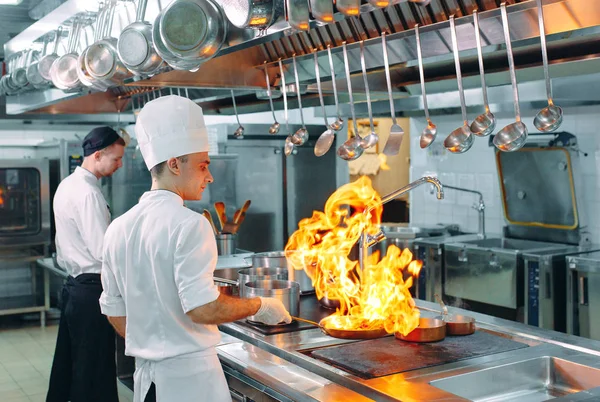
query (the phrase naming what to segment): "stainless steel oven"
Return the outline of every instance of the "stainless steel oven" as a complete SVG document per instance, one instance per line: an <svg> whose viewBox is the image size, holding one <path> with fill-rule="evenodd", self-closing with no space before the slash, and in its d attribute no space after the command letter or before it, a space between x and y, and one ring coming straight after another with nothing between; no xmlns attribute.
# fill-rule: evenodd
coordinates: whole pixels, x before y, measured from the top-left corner
<svg viewBox="0 0 600 402"><path fill-rule="evenodd" d="M49 163L48 159L23 159L19 160L0 160L0 247L8 246L13 247L18 246L49 245L51 240L50 225Z"/></svg>

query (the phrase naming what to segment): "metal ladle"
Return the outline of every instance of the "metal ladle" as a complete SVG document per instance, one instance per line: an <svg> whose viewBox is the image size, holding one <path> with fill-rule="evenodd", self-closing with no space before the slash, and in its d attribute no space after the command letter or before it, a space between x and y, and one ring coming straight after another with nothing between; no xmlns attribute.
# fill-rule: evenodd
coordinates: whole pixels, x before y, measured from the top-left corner
<svg viewBox="0 0 600 402"><path fill-rule="evenodd" d="M480 29L478 11L474 9L473 15L478 55L479 68L484 106L485 111L474 119L471 124L470 129L473 134L480 137L488 136L490 134L494 131L496 124L495 116L491 112L489 106L487 94L487 88L485 78Z"/></svg>
<svg viewBox="0 0 600 402"><path fill-rule="evenodd" d="M330 128L337 132L341 130L343 126L344 121L342 117L341 117L338 100L338 95L337 91L335 71L331 50L331 45L328 45L327 48L329 62L331 75L332 79L332 87L334 96L334 100L336 109L336 119L330 126Z"/></svg>
<svg viewBox="0 0 600 402"><path fill-rule="evenodd" d="M390 111L393 123L390 129L390 134L383 150L383 154L392 156L398 154L403 140L404 132L402 128L397 123L395 112L392 90L388 54L387 49L386 32L382 32L382 45L386 78L390 107Z"/></svg>
<svg viewBox="0 0 600 402"><path fill-rule="evenodd" d="M234 94L233 90L230 90L231 94L234 111L238 125L238 127L234 132L234 137L238 139L242 139L244 134L244 128L241 124L240 122L238 113Z"/></svg>
<svg viewBox="0 0 600 402"><path fill-rule="evenodd" d="M509 152L520 149L526 142L528 134L527 128L521 120L519 102L518 88L517 83L510 34L506 9L506 3L502 3L501 6L502 21L509 65L510 76L513 90L515 114L515 122L508 125L498 132L493 139L493 143L499 150Z"/></svg>
<svg viewBox="0 0 600 402"><path fill-rule="evenodd" d="M428 125L423 130L420 137L420 147L424 149L430 146L436 138L437 132L437 126L431 121L428 109L424 75L421 44L420 37L419 24L415 24L415 33L417 48L418 61L423 102L424 112Z"/></svg>
<svg viewBox="0 0 600 402"><path fill-rule="evenodd" d="M463 153L470 149L473 144L474 137L470 130L467 118L464 90L462 83L462 79L459 52L457 39L455 21L455 16L451 15L449 18L455 65L461 108L462 117L463 121L463 125L451 132L444 142L444 147L451 152L456 153Z"/></svg>
<svg viewBox="0 0 600 402"><path fill-rule="evenodd" d="M327 153L331 146L335 137L334 131L330 127L328 122L324 104L319 68L317 52L315 48L314 54L315 72L320 103L324 119L326 130L320 135L315 144L314 150L314 154L318 157L322 156Z"/></svg>
<svg viewBox="0 0 600 402"><path fill-rule="evenodd" d="M281 81L281 88L283 96L284 108L284 117L286 128L288 135L286 138L284 148L284 153L286 157L292 154L294 150L295 146L291 140L291 136L289 126L288 110L287 97L285 77L282 63L281 58L278 61L280 71Z"/></svg>
<svg viewBox="0 0 600 402"><path fill-rule="evenodd" d="M361 142L362 140L358 134L358 127L355 114L353 95L352 90L348 56L347 51L346 42L344 41L342 45L343 49L344 63L348 90L349 100L354 132L354 136L343 143L337 150L337 155L341 158L347 161L358 159L363 154L364 150L361 146Z"/></svg>
<svg viewBox="0 0 600 402"><path fill-rule="evenodd" d="M539 131L546 132L551 132L556 130L562 124L563 116L563 111L561 107L554 105L552 94L552 88L549 75L547 48L545 33L545 27L543 13L543 8L541 0L536 0L536 3L538 11L538 22L539 26L543 65L548 102L548 106L540 111L534 119L534 125Z"/></svg>
<svg viewBox="0 0 600 402"><path fill-rule="evenodd" d="M369 119L370 129L370 133L366 136L362 138L361 145L362 149L367 149L371 148L377 144L379 140L379 138L374 129L373 115L372 110L370 93L367 76L366 70L366 66L364 52L364 42L360 40L360 57L363 79L365 87L365 91L367 99L367 104Z"/></svg>
<svg viewBox="0 0 600 402"><path fill-rule="evenodd" d="M266 65L266 60L265 63L265 69L264 67L265 73L266 82L268 93L270 106L274 122L272 124L269 129L269 134L270 134L274 135L278 133L280 128L280 124L278 123L275 115L272 97L272 95L269 76L268 71L268 69Z"/></svg>
<svg viewBox="0 0 600 402"><path fill-rule="evenodd" d="M303 115L303 111L300 90L299 78L298 73L295 53L292 58L293 62L294 72L296 87L296 92L297 96L300 115L301 123L301 128L296 131L291 137L291 140L294 145L299 146L303 145L308 139L309 135L304 122Z"/></svg>

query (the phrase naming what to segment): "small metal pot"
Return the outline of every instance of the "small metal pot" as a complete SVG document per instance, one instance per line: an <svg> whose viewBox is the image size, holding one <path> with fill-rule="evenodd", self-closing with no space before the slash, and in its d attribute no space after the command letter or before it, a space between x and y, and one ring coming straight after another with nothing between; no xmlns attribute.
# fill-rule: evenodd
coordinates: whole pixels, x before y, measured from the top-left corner
<svg viewBox="0 0 600 402"><path fill-rule="evenodd" d="M253 267L285 267L288 271L288 280L298 282L300 286L301 294L307 294L314 291L312 281L308 275L304 270L297 270L290 266L288 264L284 251L275 251L273 252L267 252L254 254L252 258L252 263Z"/></svg>
<svg viewBox="0 0 600 402"><path fill-rule="evenodd" d="M319 299L318 300L319 304L323 307L327 309L334 310L336 310L340 308L341 304L339 300L335 300L329 299L325 294L325 296Z"/></svg>
<svg viewBox="0 0 600 402"><path fill-rule="evenodd" d="M446 324L446 334L453 336L461 336L470 335L474 333L476 329L475 321L476 321L473 317L460 315L456 315L452 314L444 317L444 320Z"/></svg>
<svg viewBox="0 0 600 402"><path fill-rule="evenodd" d="M213 57L220 49L226 38L226 26L223 13L218 4L212 0L175 0L157 16L152 29L152 39L157 52L172 68L180 70L196 70L205 61Z"/></svg>
<svg viewBox="0 0 600 402"><path fill-rule="evenodd" d="M237 234L229 234L221 233L216 235L216 240L218 252L218 255L232 255L236 253L237 247Z"/></svg>
<svg viewBox="0 0 600 402"><path fill-rule="evenodd" d="M246 291L245 297L249 298L256 297L266 297L275 298L281 301L291 316L298 316L299 310L299 305L300 289L298 283L284 280L261 280L245 283ZM255 316L250 316L246 319L253 324L257 322Z"/></svg>
<svg viewBox="0 0 600 402"><path fill-rule="evenodd" d="M152 25L144 20L147 4L147 0L139 0L136 16L136 21L124 28L119 37L117 44L119 58L130 71L137 75L154 75L163 65L163 61L156 51L152 39Z"/></svg>
<svg viewBox="0 0 600 402"><path fill-rule="evenodd" d="M288 280L287 268L283 268L279 267L275 268L260 268L248 268L242 269L238 271L238 281L239 291L240 297L245 297L246 292L245 285L248 283L261 280Z"/></svg>
<svg viewBox="0 0 600 402"><path fill-rule="evenodd" d="M265 30L279 19L284 13L284 7L283 0L228 0L221 3L224 12L230 23L236 27L260 30Z"/></svg>
<svg viewBox="0 0 600 402"><path fill-rule="evenodd" d="M58 51L58 47L62 32L62 26L59 26L55 33L54 43L54 47L52 53L47 55L43 56L38 63L38 69L39 73L49 84L52 80L50 74L51 67L55 60L59 58Z"/></svg>
<svg viewBox="0 0 600 402"><path fill-rule="evenodd" d="M79 41L79 37L81 30L81 21L75 21L69 34L69 40L68 53L59 57L59 58L54 61L50 70L50 76L55 87L64 91L70 91L75 90L81 86L81 82L77 74L77 63L78 57L77 48Z"/></svg>
<svg viewBox="0 0 600 402"><path fill-rule="evenodd" d="M40 74L38 68L39 64L39 60L36 62L30 64L27 68L26 73L28 82L35 88L40 89L48 86L48 84ZM40 57L40 61L47 53L48 43L48 36L44 36L43 49Z"/></svg>
<svg viewBox="0 0 600 402"><path fill-rule="evenodd" d="M395 333L395 337L405 341L421 343L436 342L444 339L446 334L446 324L440 317L432 318L427 318L421 317L419 321L419 326L408 334L403 336L401 333Z"/></svg>

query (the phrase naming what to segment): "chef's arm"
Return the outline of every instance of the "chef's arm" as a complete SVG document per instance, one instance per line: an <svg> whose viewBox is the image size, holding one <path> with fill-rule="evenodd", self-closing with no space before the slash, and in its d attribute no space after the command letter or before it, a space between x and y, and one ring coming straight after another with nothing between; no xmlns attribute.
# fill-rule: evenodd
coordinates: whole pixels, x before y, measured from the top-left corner
<svg viewBox="0 0 600 402"><path fill-rule="evenodd" d="M124 316L117 316L115 317L107 316L109 322L113 327L118 334L122 337L125 338L126 328L126 317Z"/></svg>
<svg viewBox="0 0 600 402"><path fill-rule="evenodd" d="M212 324L216 325L224 323L236 321L253 315L257 313L261 306L261 298L242 299L235 297L228 296L220 294L216 300L195 308L186 314L197 324Z"/></svg>

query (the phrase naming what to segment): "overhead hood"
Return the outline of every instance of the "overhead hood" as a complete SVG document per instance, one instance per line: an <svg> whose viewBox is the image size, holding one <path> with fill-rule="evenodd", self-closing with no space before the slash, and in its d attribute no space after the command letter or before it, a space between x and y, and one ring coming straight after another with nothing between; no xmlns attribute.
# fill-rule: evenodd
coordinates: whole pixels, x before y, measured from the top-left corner
<svg viewBox="0 0 600 402"><path fill-rule="evenodd" d="M308 89L302 100L305 107L317 106L313 51L317 50L321 75L328 105L333 103L326 46L332 46L337 88L342 92L342 102L347 102L346 85L341 48L342 41L348 43L352 87L358 94L358 103L364 98L359 95L364 90L358 53L358 42L364 39L370 88L375 100L374 110L380 113L388 112L380 32L388 32L387 38L396 110L410 112L421 107L413 25L420 23L428 93L432 96L430 108L446 109L458 106L454 65L452 58L448 17L455 13L463 76L469 105L481 104L476 92L479 82L472 13L475 8L479 9L486 72L492 103L500 107L511 102L504 86L510 83L498 0L433 0L425 7L403 0L385 9L375 9L365 4L359 17L346 18L336 13L336 22L326 25L312 23L309 32L292 31L284 21L277 22L263 37L250 30L231 29L225 47L212 59L203 64L197 72L169 71L147 79L133 78L105 93L86 92L67 95L56 89L8 97L6 108L8 114L35 113L103 113L131 110L131 96L159 89L163 95L173 88L188 88L189 96L200 104L207 113L233 114L229 90L234 88L239 113L266 111L270 106L264 95L266 85L263 67L268 68L272 86L279 87L281 81L277 61L282 58L286 83L292 82L291 57L296 54L300 81ZM581 85L586 79L593 83L590 75L600 71L600 43L597 39L600 32L600 2L585 0L543 0L550 70L554 86L562 86L554 98L567 97L569 103L577 104L582 101L592 104L600 102L600 91L586 91L586 100L578 99L582 94L568 91L570 83ZM543 77L535 0L517 1L507 7L519 84L536 90L523 92L524 103L542 102L546 96L539 82ZM60 7L72 6L83 0L70 0ZM282 109L281 99L275 99L275 108ZM297 107L292 97L290 107ZM264 96L256 97L257 90Z"/></svg>

